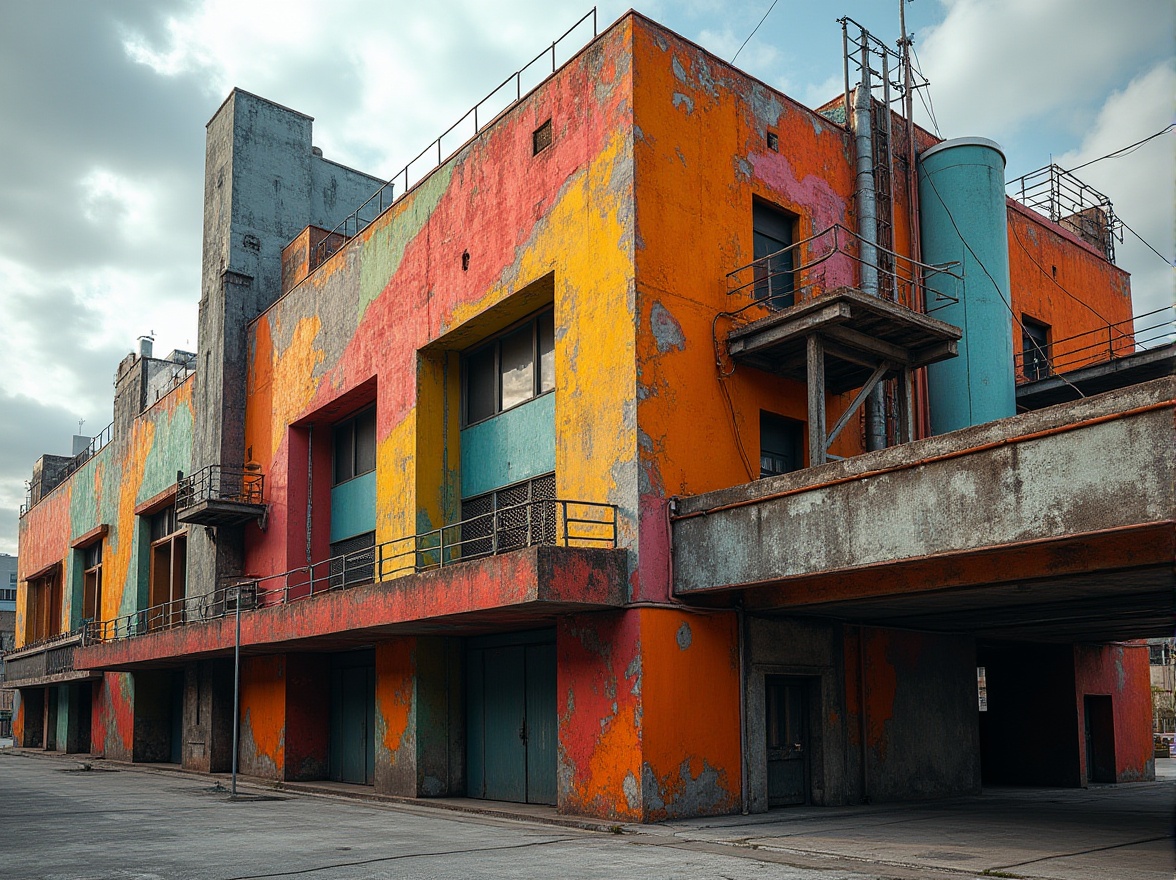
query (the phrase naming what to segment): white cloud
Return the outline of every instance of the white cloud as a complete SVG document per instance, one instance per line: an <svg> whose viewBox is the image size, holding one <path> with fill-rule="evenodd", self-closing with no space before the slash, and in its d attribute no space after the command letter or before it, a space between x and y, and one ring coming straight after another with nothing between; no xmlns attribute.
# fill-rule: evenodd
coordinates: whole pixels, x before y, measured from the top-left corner
<svg viewBox="0 0 1176 880"><path fill-rule="evenodd" d="M1078 177L1110 198L1118 215L1170 261L1176 256L1176 130L1170 132L1121 157L1106 159L1074 172ZM1112 92L1101 108L1094 123L1077 148L1054 159L1062 168L1072 168L1120 149L1167 127L1172 121L1172 104L1176 89L1176 63L1168 59L1132 80L1125 88ZM1126 231L1124 241L1117 246L1118 264L1133 267L1132 289L1136 315L1173 304L1173 269Z"/></svg>

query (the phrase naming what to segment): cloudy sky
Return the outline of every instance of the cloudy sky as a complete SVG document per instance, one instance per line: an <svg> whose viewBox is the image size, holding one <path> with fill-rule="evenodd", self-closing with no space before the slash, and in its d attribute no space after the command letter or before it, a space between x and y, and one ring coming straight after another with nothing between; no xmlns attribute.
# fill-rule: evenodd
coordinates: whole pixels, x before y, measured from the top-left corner
<svg viewBox="0 0 1176 880"><path fill-rule="evenodd" d="M33 462L42 452L68 454L71 434L97 432L111 420L113 370L142 334L155 333L157 355L175 348L194 349L200 261L204 125L234 84L315 116L315 141L330 159L388 178L489 90L575 21L590 6L549 0L431 0L189 0L0 0L0 274L0 551L16 553L17 512ZM1069 168L1142 139L1173 123L1175 6L1168 0L914 0L906 14L942 136L990 136L1006 147L1010 179L1054 161ZM850 15L891 44L898 35L898 0L780 0L738 56L737 65L812 106L841 90L840 14ZM1173 256L1175 131L1126 155L1094 164L1078 175L1111 197L1120 216L1170 260ZM727 60L733 57L771 5L771 0L654 0L639 9ZM1118 262L1132 273L1137 313L1172 304L1173 268L1127 233ZM626 2L604 2L598 10L602 27L626 11Z"/></svg>

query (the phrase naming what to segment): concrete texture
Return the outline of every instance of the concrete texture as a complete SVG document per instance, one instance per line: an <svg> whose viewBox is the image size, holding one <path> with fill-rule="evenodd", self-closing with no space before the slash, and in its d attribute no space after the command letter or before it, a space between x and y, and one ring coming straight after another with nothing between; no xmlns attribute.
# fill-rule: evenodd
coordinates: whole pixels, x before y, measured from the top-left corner
<svg viewBox="0 0 1176 880"><path fill-rule="evenodd" d="M352 787L324 784L319 797L242 783L236 803L206 778L181 773L0 752L0 770L11 815L6 825L4 876L13 880L125 877L171 877L195 880L246 880L306 873L325 878L444 877L517 878L615 877L817 880L923 880L1001 876L1054 880L1158 880L1171 877L1173 861L1169 819L1176 773L1165 770L1165 782L1083 791L999 789L981 796L932 805L835 809L791 808L756 817L689 820L642 826L603 826L554 824L551 809L449 800L438 810L415 803L333 798Z"/></svg>
<svg viewBox="0 0 1176 880"><path fill-rule="evenodd" d="M808 470L682 500L674 526L675 589L679 594L775 581L917 559L1167 523L1173 519L1176 449L1171 442L1175 380L1161 380L1029 413ZM1138 543L1130 547L1130 564L1161 561L1140 559ZM1097 557L1084 559L1084 570L1091 570ZM927 589L945 586L944 581L930 581Z"/></svg>

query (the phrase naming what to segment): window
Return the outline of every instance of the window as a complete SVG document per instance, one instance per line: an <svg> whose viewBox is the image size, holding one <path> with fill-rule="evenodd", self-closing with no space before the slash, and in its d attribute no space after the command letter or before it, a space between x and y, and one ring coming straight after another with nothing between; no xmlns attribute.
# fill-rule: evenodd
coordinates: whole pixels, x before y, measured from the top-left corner
<svg viewBox="0 0 1176 880"><path fill-rule="evenodd" d="M781 309L794 304L794 250L779 252L792 246L795 240L796 216L756 200L753 204L753 260L764 262L756 264L754 294L756 299L765 301L770 308Z"/></svg>
<svg viewBox="0 0 1176 880"><path fill-rule="evenodd" d="M1022 315L1022 370L1026 379L1031 381L1048 377L1052 372L1050 364L1050 329L1048 325Z"/></svg>
<svg viewBox="0 0 1176 880"><path fill-rule="evenodd" d="M553 137L552 132L552 124L549 118L533 132L533 156L537 154L551 145Z"/></svg>
<svg viewBox="0 0 1176 880"><path fill-rule="evenodd" d="M803 467L802 453L804 432L801 422L767 412L761 410L760 419L761 459L761 478L796 471Z"/></svg>
<svg viewBox="0 0 1176 880"><path fill-rule="evenodd" d="M186 586L186 534L177 522L174 503L148 517L150 545L148 617L147 624L150 630L177 624L182 621L182 607Z"/></svg>
<svg viewBox="0 0 1176 880"><path fill-rule="evenodd" d="M337 425L333 430L334 470L333 484L337 485L358 476L374 471L376 460L376 407L372 407Z"/></svg>
<svg viewBox="0 0 1176 880"><path fill-rule="evenodd" d="M92 621L101 618L102 564L103 540L99 540L79 550L84 571L83 578L83 619Z"/></svg>
<svg viewBox="0 0 1176 880"><path fill-rule="evenodd" d="M0 601L7 602L16 602L16 588L0 588Z"/></svg>
<svg viewBox="0 0 1176 880"><path fill-rule="evenodd" d="M546 503L555 499L555 475L549 474L462 501L462 557L467 558L495 554L538 544L554 544L556 535L555 505Z"/></svg>
<svg viewBox="0 0 1176 880"><path fill-rule="evenodd" d="M554 311L547 310L471 352L464 360L464 423L469 426L519 405L554 389Z"/></svg>
<svg viewBox="0 0 1176 880"><path fill-rule="evenodd" d="M62 624L62 609L63 599L60 566L56 566L45 574L28 582L26 607L25 644L43 640L60 633Z"/></svg>

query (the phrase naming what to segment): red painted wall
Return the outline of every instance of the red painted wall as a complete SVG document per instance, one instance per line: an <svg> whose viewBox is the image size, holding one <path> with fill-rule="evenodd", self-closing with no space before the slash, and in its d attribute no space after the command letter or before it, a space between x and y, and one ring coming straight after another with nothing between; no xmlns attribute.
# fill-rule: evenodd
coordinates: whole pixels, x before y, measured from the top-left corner
<svg viewBox="0 0 1176 880"><path fill-rule="evenodd" d="M1082 778L1086 778L1087 759L1085 741L1084 696L1090 694L1108 695L1113 699L1116 782L1127 782L1154 779L1154 768L1149 660L1146 644L1097 646L1077 645L1074 649L1075 681L1075 697L1077 704L1079 749L1082 771Z"/></svg>

